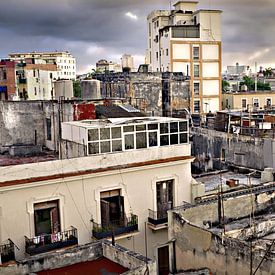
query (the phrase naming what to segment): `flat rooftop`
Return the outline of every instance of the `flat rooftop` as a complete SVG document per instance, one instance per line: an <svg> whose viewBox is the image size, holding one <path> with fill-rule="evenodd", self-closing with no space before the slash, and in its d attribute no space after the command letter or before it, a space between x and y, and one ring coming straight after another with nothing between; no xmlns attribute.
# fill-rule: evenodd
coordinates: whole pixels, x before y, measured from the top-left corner
<svg viewBox="0 0 275 275"><path fill-rule="evenodd" d="M94 260L75 264L64 267L51 270L46 270L36 273L39 275L62 275L60 274L67 275L74 275L78 274L85 275L99 275L106 274L115 275L123 273L130 270L104 257L101 257L101 258Z"/></svg>

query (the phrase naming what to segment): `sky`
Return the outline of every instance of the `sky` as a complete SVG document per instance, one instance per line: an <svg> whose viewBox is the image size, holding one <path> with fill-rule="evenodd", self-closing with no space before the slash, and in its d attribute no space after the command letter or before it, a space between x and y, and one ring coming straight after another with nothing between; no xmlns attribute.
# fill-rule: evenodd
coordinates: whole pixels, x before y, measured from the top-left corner
<svg viewBox="0 0 275 275"><path fill-rule="evenodd" d="M121 57L124 53L133 54L136 65L143 63L146 49L146 17L154 9L169 9L170 0L42 0L0 0L0 58L5 58L10 53L32 51L49 51L62 50L71 52L77 58L77 73L84 73L90 71L99 59L105 59L119 62ZM257 62L258 66L269 67L275 67L275 0L201 0L198 8L215 9L223 9L222 20L223 67L237 63L252 66ZM176 2L171 0L172 4Z"/></svg>

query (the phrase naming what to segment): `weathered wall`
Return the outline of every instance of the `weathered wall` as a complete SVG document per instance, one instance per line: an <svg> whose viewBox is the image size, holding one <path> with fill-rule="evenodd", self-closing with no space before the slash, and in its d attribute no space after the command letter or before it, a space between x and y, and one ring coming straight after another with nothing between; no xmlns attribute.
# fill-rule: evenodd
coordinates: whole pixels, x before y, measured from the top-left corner
<svg viewBox="0 0 275 275"><path fill-rule="evenodd" d="M16 144L45 146L53 150L58 150L59 122L59 116L61 121L66 121L73 120L73 102L71 101L65 103L60 106L57 101L0 101L0 153L8 151L8 147ZM47 141L46 129L46 118L51 118L51 125L52 139Z"/></svg>
<svg viewBox="0 0 275 275"><path fill-rule="evenodd" d="M229 219L235 219L249 216L252 212L256 213L261 211L273 205L274 205L275 193L268 194L268 192L255 195L245 195L231 198L223 199L224 211L224 217L225 221ZM218 201L216 202L207 202L199 204L194 207L186 208L182 208L179 212L186 220L199 226L204 227L206 223L211 224L218 223L219 220L218 215Z"/></svg>
<svg viewBox="0 0 275 275"><path fill-rule="evenodd" d="M174 213L172 227L170 228L171 234L176 240L176 260L177 270L194 269L203 268L207 267L211 270L212 274L226 275L227 274L250 274L250 246L245 243L235 239L229 238L221 238L211 232L191 224L180 218L178 214ZM257 273L258 274L266 275L273 274L275 267L275 259L271 256L267 256ZM255 250L257 251L253 251L253 270L254 272L261 260L264 255L264 251Z"/></svg>
<svg viewBox="0 0 275 275"><path fill-rule="evenodd" d="M63 251L37 255L25 260L20 261L16 264L7 266L0 266L0 274L5 275L19 275L35 273L40 271L59 268L87 261L92 261L101 257L104 257L125 267L130 271L123 273L128 275L143 274L146 269L146 258L139 254L128 250L118 245L113 246L107 241L99 241L92 243L67 249ZM156 269L155 262L148 259L148 267L150 274L156 274Z"/></svg>
<svg viewBox="0 0 275 275"><path fill-rule="evenodd" d="M206 171L223 168L220 161L222 149L224 150L225 158L224 162L222 164L241 166L261 170L267 167L271 167L275 168L275 143L270 139L256 138L249 136L240 135L238 136L223 132L202 128L193 128L191 132L192 136L192 155L196 157L196 161L192 164L200 171Z"/></svg>
<svg viewBox="0 0 275 275"><path fill-rule="evenodd" d="M149 115L157 116L168 115L172 111L181 110L190 107L190 102L189 81L181 75L174 73L132 73L128 74L117 73L113 74L101 75L96 75L93 77L101 81L101 94L102 98L125 98L130 101L129 103L135 106Z"/></svg>

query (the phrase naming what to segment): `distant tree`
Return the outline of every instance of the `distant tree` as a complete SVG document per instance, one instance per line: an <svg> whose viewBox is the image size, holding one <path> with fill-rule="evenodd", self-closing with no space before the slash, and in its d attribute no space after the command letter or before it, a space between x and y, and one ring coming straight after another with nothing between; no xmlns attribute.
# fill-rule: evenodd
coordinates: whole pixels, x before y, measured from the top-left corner
<svg viewBox="0 0 275 275"><path fill-rule="evenodd" d="M229 89L230 85L228 81L224 80L222 80L222 89L223 93L227 92Z"/></svg>
<svg viewBox="0 0 275 275"><path fill-rule="evenodd" d="M240 84L241 85L246 85L250 91L255 91L255 81L251 78L247 76L245 76L244 75L243 80ZM259 81L257 83L257 90L271 90L270 84L268 83L266 83Z"/></svg>
<svg viewBox="0 0 275 275"><path fill-rule="evenodd" d="M80 81L78 80L74 81L73 82L73 87L74 97L81 98L81 90Z"/></svg>
<svg viewBox="0 0 275 275"><path fill-rule="evenodd" d="M273 72L271 67L267 68L266 67L263 71L263 73L265 77L269 77L273 75Z"/></svg>

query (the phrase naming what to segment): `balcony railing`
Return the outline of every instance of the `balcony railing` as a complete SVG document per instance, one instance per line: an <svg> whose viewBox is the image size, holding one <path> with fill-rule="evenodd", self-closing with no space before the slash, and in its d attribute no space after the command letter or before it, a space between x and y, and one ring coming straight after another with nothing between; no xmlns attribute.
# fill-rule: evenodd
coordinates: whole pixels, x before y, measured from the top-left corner
<svg viewBox="0 0 275 275"><path fill-rule="evenodd" d="M136 215L131 215L130 217L126 217L122 219L115 221L111 221L107 226L103 226L94 222L93 223L93 236L97 239L101 239L111 237L112 235L116 236L119 235L133 232L138 230L138 216Z"/></svg>
<svg viewBox="0 0 275 275"><path fill-rule="evenodd" d="M0 245L0 251L1 259L2 263L5 263L10 261L15 260L15 256L14 249L15 246L13 242L9 239L8 238L8 242L5 244Z"/></svg>
<svg viewBox="0 0 275 275"><path fill-rule="evenodd" d="M25 236L25 247L26 251L29 255L33 255L46 252L53 250L62 248L78 244L77 229L73 227L71 229L53 234L45 234L29 239L29 238Z"/></svg>
<svg viewBox="0 0 275 275"><path fill-rule="evenodd" d="M161 209L157 210L159 211L154 211L150 209L147 210L149 211L148 222L150 223L157 226L157 225L164 224L168 222L168 216L167 211L171 209L172 209L172 207L171 203L166 203L168 204L163 204Z"/></svg>

